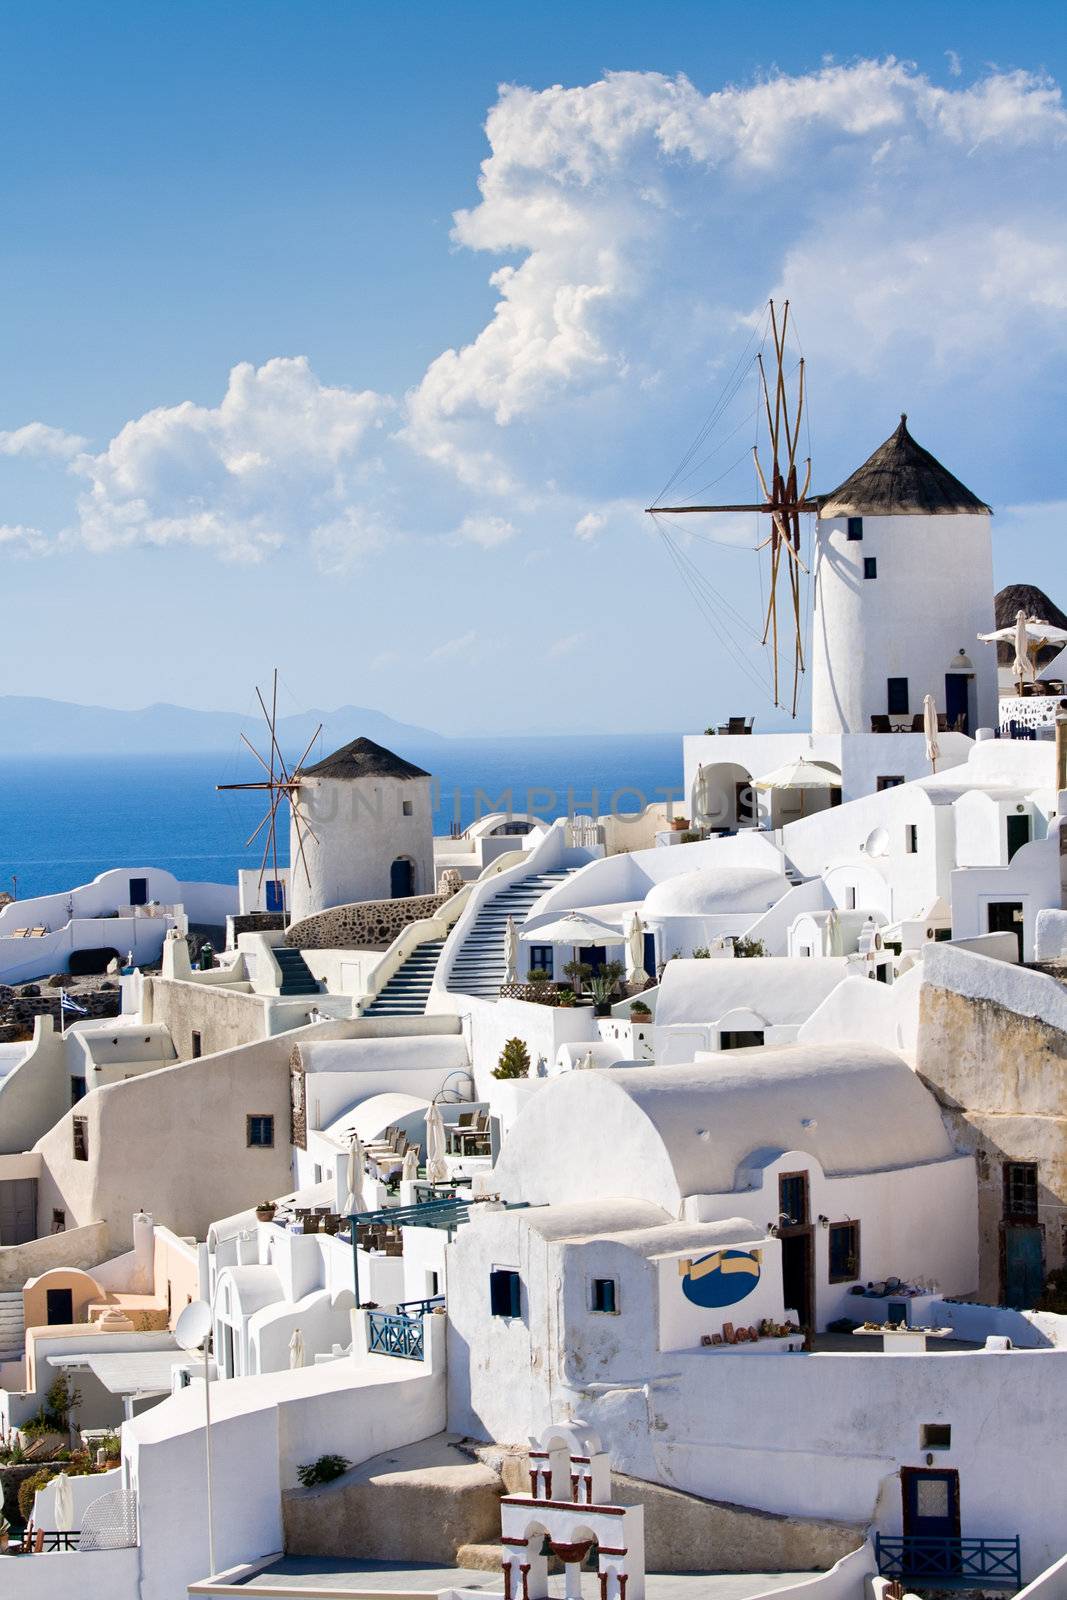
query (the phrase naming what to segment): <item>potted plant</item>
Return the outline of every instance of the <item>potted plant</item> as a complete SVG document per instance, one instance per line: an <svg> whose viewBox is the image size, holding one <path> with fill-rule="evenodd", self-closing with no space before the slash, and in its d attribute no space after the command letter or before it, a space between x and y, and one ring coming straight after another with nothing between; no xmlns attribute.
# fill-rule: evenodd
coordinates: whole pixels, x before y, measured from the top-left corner
<svg viewBox="0 0 1067 1600"><path fill-rule="evenodd" d="M276 1206L274 1202L270 1201L260 1202L256 1207L255 1212L257 1221L264 1223L273 1221L276 1211Z"/></svg>
<svg viewBox="0 0 1067 1600"><path fill-rule="evenodd" d="M564 964L563 971L565 976L571 979L576 996L581 994L583 982L592 977L594 968L589 964L576 959Z"/></svg>
<svg viewBox="0 0 1067 1600"><path fill-rule="evenodd" d="M493 1071L492 1076L497 1079L516 1079L529 1077L530 1055L524 1040L516 1036L506 1041L500 1056L498 1065Z"/></svg>
<svg viewBox="0 0 1067 1600"><path fill-rule="evenodd" d="M631 1022L638 1025L645 1025L651 1021L652 1013L648 1005L641 1001L636 1001L631 1004L630 1011Z"/></svg>
<svg viewBox="0 0 1067 1600"><path fill-rule="evenodd" d="M670 825L672 830L678 832L683 832L689 829L690 823L688 818L684 817L673 817Z"/></svg>
<svg viewBox="0 0 1067 1600"><path fill-rule="evenodd" d="M6 1552L9 1546L10 1532L10 1524L7 1518L0 1511L0 1552Z"/></svg>

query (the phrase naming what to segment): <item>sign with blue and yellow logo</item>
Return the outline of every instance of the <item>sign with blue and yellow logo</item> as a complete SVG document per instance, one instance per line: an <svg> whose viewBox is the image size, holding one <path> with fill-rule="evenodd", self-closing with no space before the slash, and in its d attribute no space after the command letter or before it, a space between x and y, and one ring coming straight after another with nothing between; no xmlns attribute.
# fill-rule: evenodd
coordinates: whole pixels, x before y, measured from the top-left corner
<svg viewBox="0 0 1067 1600"><path fill-rule="evenodd" d="M761 1252L724 1249L695 1260L683 1259L679 1261L683 1292L691 1302L703 1308L722 1308L736 1304L748 1296L757 1286L761 1272Z"/></svg>

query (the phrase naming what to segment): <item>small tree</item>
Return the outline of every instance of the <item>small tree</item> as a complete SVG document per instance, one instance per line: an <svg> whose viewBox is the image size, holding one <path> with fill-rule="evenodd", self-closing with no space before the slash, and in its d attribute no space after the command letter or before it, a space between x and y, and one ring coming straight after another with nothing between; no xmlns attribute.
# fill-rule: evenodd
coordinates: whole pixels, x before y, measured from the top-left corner
<svg viewBox="0 0 1067 1600"><path fill-rule="evenodd" d="M499 1064L492 1074L496 1079L514 1079L525 1078L529 1075L530 1057L528 1049L524 1041L517 1036L506 1041L499 1060Z"/></svg>
<svg viewBox="0 0 1067 1600"><path fill-rule="evenodd" d="M588 979L592 976L593 970L590 964L577 960L573 960L564 965L563 972L572 982L576 994L581 994L583 981Z"/></svg>
<svg viewBox="0 0 1067 1600"><path fill-rule="evenodd" d="M763 941L757 938L743 938L734 939L734 956L739 957L754 958L767 956L767 951Z"/></svg>

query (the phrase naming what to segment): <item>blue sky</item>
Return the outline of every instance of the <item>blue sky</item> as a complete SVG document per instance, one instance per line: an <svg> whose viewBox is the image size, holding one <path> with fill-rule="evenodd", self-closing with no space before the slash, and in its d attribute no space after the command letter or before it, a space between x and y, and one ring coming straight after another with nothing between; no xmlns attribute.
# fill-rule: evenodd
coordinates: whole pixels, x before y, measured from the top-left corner
<svg viewBox="0 0 1067 1600"><path fill-rule="evenodd" d="M709 410L769 293L790 293L809 366L815 487L831 487L882 441L906 408L917 436L995 507L997 581L1036 580L1067 604L1060 550L1067 502L1058 480L1067 300L1067 121L1059 97L1067 33L1062 6L625 4L56 4L0 5L0 135L3 141L0 360L0 553L4 581L4 691L134 706L158 699L239 708L276 662L296 704L359 702L450 732L690 728L744 709L771 726L756 648L731 623L729 648L708 631L641 507L662 486ZM723 603L753 623L760 596L749 526L724 526L728 547L692 548ZM719 431L714 494L749 496L747 390Z"/></svg>

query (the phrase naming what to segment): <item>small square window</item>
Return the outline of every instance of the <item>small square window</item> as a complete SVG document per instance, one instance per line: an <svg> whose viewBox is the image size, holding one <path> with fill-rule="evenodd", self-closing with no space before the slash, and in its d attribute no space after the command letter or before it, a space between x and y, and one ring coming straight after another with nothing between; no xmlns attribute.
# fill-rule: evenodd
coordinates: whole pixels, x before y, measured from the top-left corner
<svg viewBox="0 0 1067 1600"><path fill-rule="evenodd" d="M521 1285L518 1271L511 1269L494 1269L490 1274L490 1310L493 1317L514 1318L521 1316Z"/></svg>
<svg viewBox="0 0 1067 1600"><path fill-rule="evenodd" d="M1036 1163L1022 1162L1004 1162L1004 1214L1006 1218L1022 1222L1036 1222L1039 1216L1038 1193L1038 1168Z"/></svg>
<svg viewBox="0 0 1067 1600"><path fill-rule="evenodd" d="M617 1298L617 1286L614 1279L593 1279L592 1288L592 1311L607 1314L616 1314L618 1309Z"/></svg>
<svg viewBox="0 0 1067 1600"><path fill-rule="evenodd" d="M881 775L876 778L876 791L881 792L903 784L906 781L904 775Z"/></svg>
<svg viewBox="0 0 1067 1600"><path fill-rule="evenodd" d="M413 802L409 800L404 800L402 803L402 814L407 817L412 816L414 811Z"/></svg>
<svg viewBox="0 0 1067 1600"><path fill-rule="evenodd" d="M949 1450L951 1446L951 1424L933 1423L920 1424L920 1449L928 1451L941 1450Z"/></svg>
<svg viewBox="0 0 1067 1600"><path fill-rule="evenodd" d="M859 1224L853 1220L829 1225L829 1278L831 1282L853 1281L859 1277L860 1269L859 1242Z"/></svg>
<svg viewBox="0 0 1067 1600"><path fill-rule="evenodd" d="M863 572L864 579L870 580L877 578L877 560L873 557L864 557Z"/></svg>
<svg viewBox="0 0 1067 1600"><path fill-rule="evenodd" d="M200 1058L202 1054L202 1036L201 1031L195 1029L191 1031L191 1056L194 1060Z"/></svg>
<svg viewBox="0 0 1067 1600"><path fill-rule="evenodd" d="M905 829L905 852L911 854L918 853L918 829L916 824L906 824Z"/></svg>
<svg viewBox="0 0 1067 1600"><path fill-rule="evenodd" d="M247 1143L248 1147L267 1148L274 1148L274 1115L250 1114L246 1118L247 1132Z"/></svg>
<svg viewBox="0 0 1067 1600"><path fill-rule="evenodd" d="M849 541L860 541L863 537L863 517L849 517L847 520L847 537Z"/></svg>
<svg viewBox="0 0 1067 1600"><path fill-rule="evenodd" d="M86 1117L73 1117L72 1122L73 1148L72 1152L74 1161L88 1161L89 1157L88 1136L88 1122Z"/></svg>

